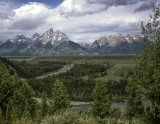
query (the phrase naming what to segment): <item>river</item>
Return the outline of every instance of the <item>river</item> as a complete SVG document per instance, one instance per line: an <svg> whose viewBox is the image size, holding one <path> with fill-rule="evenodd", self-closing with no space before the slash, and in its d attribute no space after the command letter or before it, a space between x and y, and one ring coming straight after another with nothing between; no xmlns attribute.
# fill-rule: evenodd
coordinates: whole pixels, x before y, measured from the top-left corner
<svg viewBox="0 0 160 124"><path fill-rule="evenodd" d="M115 108L119 109L122 115L127 113L127 102L112 102L111 104L111 108L115 109L113 108ZM89 104L85 103L87 104L82 103L84 104L73 105L73 107L77 108L77 110L81 110L85 112L89 112L87 111L91 110L92 106L88 103ZM150 113L153 107L152 104L150 100L145 100L144 102L143 100L144 106L144 111L146 112L148 106L150 109Z"/></svg>
<svg viewBox="0 0 160 124"><path fill-rule="evenodd" d="M60 73L62 73L66 72L71 69L71 65L65 65L64 67L60 69L56 72L53 72L49 73L36 77L36 79L42 79L48 77L48 76L57 75Z"/></svg>
<svg viewBox="0 0 160 124"><path fill-rule="evenodd" d="M120 110L121 114L125 114L126 112L126 104L127 106L126 102L113 102L112 104L111 102L111 107L114 108L116 108ZM75 110L79 111L77 110L83 110L81 111L88 112L90 109L91 111L92 106L89 104L81 104L77 105L73 105L74 108L78 108Z"/></svg>

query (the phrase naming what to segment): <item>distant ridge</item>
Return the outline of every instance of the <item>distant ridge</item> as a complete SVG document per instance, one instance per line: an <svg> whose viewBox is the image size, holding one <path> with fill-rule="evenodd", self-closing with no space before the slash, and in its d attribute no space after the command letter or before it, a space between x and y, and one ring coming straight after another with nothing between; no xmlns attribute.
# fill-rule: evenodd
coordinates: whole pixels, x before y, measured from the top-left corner
<svg viewBox="0 0 160 124"><path fill-rule="evenodd" d="M121 34L114 34L110 35L103 37L100 38L94 42L89 46L87 46L88 51L92 54L98 54L102 55L109 54L134 54L138 52L141 48L141 43L143 39L143 37L138 35L129 34L125 36Z"/></svg>
<svg viewBox="0 0 160 124"><path fill-rule="evenodd" d="M33 34L32 38L28 38L23 35L17 35L12 39L8 40L4 43L0 42L0 55L3 56L62 56L83 55L95 55L116 54L134 54L138 52L141 48L141 42L143 39L143 37L138 35L129 34L125 36L119 33L101 37L93 42L94 43L81 43L79 44L72 41L67 37L67 35L59 31L55 31L51 28L47 31L41 36L37 33Z"/></svg>

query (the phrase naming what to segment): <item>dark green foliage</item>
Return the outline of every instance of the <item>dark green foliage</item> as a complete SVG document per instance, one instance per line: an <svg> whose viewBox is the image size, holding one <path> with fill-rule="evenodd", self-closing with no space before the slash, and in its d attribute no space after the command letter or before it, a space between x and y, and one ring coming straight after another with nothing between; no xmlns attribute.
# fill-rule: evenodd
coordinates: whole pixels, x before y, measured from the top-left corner
<svg viewBox="0 0 160 124"><path fill-rule="evenodd" d="M46 93L47 97L49 97L50 99L51 95L53 84L56 80L55 78L47 77L49 78L39 79L35 79L35 78L27 80L27 84L28 82L32 87L35 92L35 96L37 97L41 97L42 92L44 91Z"/></svg>
<svg viewBox="0 0 160 124"><path fill-rule="evenodd" d="M35 105L36 104L32 97L32 93L33 93L31 88L28 84L23 82L19 79L17 75L10 75L10 72L4 64L0 63L0 109L1 107L3 117L7 119L8 120L17 119L22 117L27 110L28 114L28 117L34 117Z"/></svg>
<svg viewBox="0 0 160 124"><path fill-rule="evenodd" d="M44 61L36 63L28 63L25 61L20 62L16 61L11 61L6 58L2 57L0 57L0 62L4 63L10 71L11 74L16 73L13 71L17 71L16 72L20 77L27 78L31 78L39 76L45 73L50 72L56 71L61 68L67 63L63 62L48 62ZM12 69L10 68L11 66L12 68Z"/></svg>
<svg viewBox="0 0 160 124"><path fill-rule="evenodd" d="M3 114L4 114L7 108L7 103L8 105L9 100L13 95L14 91L20 87L20 85L22 85L21 81L20 81L16 75L10 75L10 72L4 64L0 63L0 106L3 112Z"/></svg>
<svg viewBox="0 0 160 124"><path fill-rule="evenodd" d="M116 118L117 119L121 117L121 113L119 109L115 108L110 111L110 115L112 118Z"/></svg>
<svg viewBox="0 0 160 124"><path fill-rule="evenodd" d="M66 88L67 89L72 100L79 101L89 101L93 100L92 95L91 95L95 85L95 81L93 79L85 80L81 78L77 79L73 77L69 77L69 78L68 80L66 76L64 79L60 79L63 81Z"/></svg>
<svg viewBox="0 0 160 124"><path fill-rule="evenodd" d="M72 75L74 77L78 77L76 78L88 75L90 76L91 75L94 73L101 73L105 71L110 67L108 66L101 65L95 64L91 65L87 64L83 64L79 65L74 65L74 67L68 72L70 73L64 74L67 75L68 74L68 76Z"/></svg>
<svg viewBox="0 0 160 124"><path fill-rule="evenodd" d="M153 115L155 119L156 117L160 118L160 28L159 24L160 14L160 6L159 4L156 8L153 4L153 11L154 15L153 16L151 15L149 20L146 26L145 27L142 22L142 28L142 29L144 37L144 47L143 52L141 56L141 59L138 59L137 64L138 68L136 69L140 68L141 70L141 72L135 72L136 75L139 75L139 82L140 84L143 88L145 95L152 101L153 105ZM145 66L141 65L145 62ZM142 73L143 70L143 74ZM143 76L143 79L142 77Z"/></svg>
<svg viewBox="0 0 160 124"><path fill-rule="evenodd" d="M92 106L92 111L94 116L98 116L102 118L107 117L105 116L109 116L110 108L110 103L108 99L107 93L107 89L105 83L104 81L103 83L103 81L99 79L100 80L97 80L95 88L93 92L93 98L94 98Z"/></svg>
<svg viewBox="0 0 160 124"><path fill-rule="evenodd" d="M127 79L121 79L120 81L116 81L110 80L107 82L106 83L106 87L108 91L107 92L109 95L110 100L115 101L121 101L125 98L122 98L126 95L125 90L127 86L128 82Z"/></svg>
<svg viewBox="0 0 160 124"><path fill-rule="evenodd" d="M129 114L130 112L131 116L135 115L137 113L142 114L142 99L148 99L152 101L153 107L152 115L154 120L155 119L160 118L160 28L159 24L160 10L160 6L159 4L156 8L153 4L153 17L151 14L149 20L145 27L142 21L142 34L144 35L143 48L140 54L137 55L135 68L133 73L132 80L129 84L128 89L130 109Z"/></svg>
<svg viewBox="0 0 160 124"><path fill-rule="evenodd" d="M126 90L127 94L128 98L127 96L128 102L127 113L130 118L134 117L135 116L144 114L144 106L142 100L143 100L142 97L142 92L140 88L139 90L139 87L136 83L132 82L130 82L127 87Z"/></svg>
<svg viewBox="0 0 160 124"><path fill-rule="evenodd" d="M76 65L70 70L65 73L62 73L56 76L53 76L42 79L30 79L28 82L32 87L36 93L36 96L40 96L41 95L38 95L42 93L44 90L49 98L51 97L51 95L53 84L56 80L57 79L62 80L60 81L64 82L64 86L65 86L72 100L85 101L89 101L93 100L92 95L91 95L93 90L95 86L95 82L94 78L100 77L98 76L102 74L100 73L106 72L106 70L111 66L97 65L96 64L90 65L86 64L82 64L80 65ZM86 76L86 75L90 76L88 80L83 79L82 76ZM94 77L95 73L97 76Z"/></svg>
<svg viewBox="0 0 160 124"><path fill-rule="evenodd" d="M0 63L6 64L5 65L10 72L11 76L12 75L16 72L14 72L13 63L6 58L4 57L0 57Z"/></svg>
<svg viewBox="0 0 160 124"><path fill-rule="evenodd" d="M57 75L57 78L61 80L64 84L67 89L72 100L85 101L89 101L93 100L92 95L91 95L93 90L95 86L95 82L94 78L100 77L99 76L100 75L107 70L110 66L99 65L95 64L90 65L88 64L83 64L79 65L76 65L69 71L68 72ZM86 80L82 78L84 76L88 76L88 80ZM96 75L98 76L94 76L95 75Z"/></svg>
<svg viewBox="0 0 160 124"><path fill-rule="evenodd" d="M69 93L68 95L67 91L64 86L63 83L58 80L56 80L56 81L53 85L52 93L52 97L54 110L56 112L60 110L69 108L70 106L70 102Z"/></svg>
<svg viewBox="0 0 160 124"><path fill-rule="evenodd" d="M56 71L61 68L63 67L64 63L50 62L44 62L34 63L18 62L14 61L13 64L13 65L17 72L21 77L27 78L31 78L36 77L45 73L50 72Z"/></svg>
<svg viewBox="0 0 160 124"><path fill-rule="evenodd" d="M44 91L42 94L42 98L41 111L41 117L45 117L48 111L47 98L46 93Z"/></svg>

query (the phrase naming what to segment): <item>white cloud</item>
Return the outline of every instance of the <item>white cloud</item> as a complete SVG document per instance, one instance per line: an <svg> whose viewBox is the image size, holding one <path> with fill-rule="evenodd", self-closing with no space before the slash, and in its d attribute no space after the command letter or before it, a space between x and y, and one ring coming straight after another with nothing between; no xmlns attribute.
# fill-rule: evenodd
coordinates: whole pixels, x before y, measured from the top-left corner
<svg viewBox="0 0 160 124"><path fill-rule="evenodd" d="M90 4L88 0L65 0L58 8L61 14L67 16L81 16L87 14L93 14L101 11L105 9L105 5L104 4L96 3Z"/></svg>
<svg viewBox="0 0 160 124"><path fill-rule="evenodd" d="M146 10L138 12L135 12L136 9L142 6L145 2L140 0L134 3L128 4L130 0L120 0L119 3L116 1L109 2L109 0L105 1L106 0L65 0L62 4L55 8L49 6L41 3L31 2L27 4L22 5L16 9L12 9L12 11L8 10L12 15L9 14L6 18L1 19L0 23L0 39L12 38L16 34L22 34L30 36L36 32L41 34L51 27L55 30L59 30L67 34L71 40L76 42L87 41L92 42L101 36L118 32L126 34L129 33L140 33L140 22L149 18L149 14L151 13L151 10ZM8 9L3 9L6 10ZM0 17L1 18L1 14Z"/></svg>

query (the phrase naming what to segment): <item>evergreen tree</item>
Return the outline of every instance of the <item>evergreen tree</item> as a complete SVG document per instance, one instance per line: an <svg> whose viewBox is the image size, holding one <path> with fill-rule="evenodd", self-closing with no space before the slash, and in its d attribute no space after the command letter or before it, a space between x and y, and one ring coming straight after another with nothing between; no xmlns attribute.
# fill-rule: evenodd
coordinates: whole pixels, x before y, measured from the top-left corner
<svg viewBox="0 0 160 124"><path fill-rule="evenodd" d="M57 81L53 84L52 95L52 99L54 103L53 102L54 111L56 112L62 109L65 109L70 107L70 100L69 95L63 84L63 83L58 80L55 80Z"/></svg>
<svg viewBox="0 0 160 124"><path fill-rule="evenodd" d="M152 101L153 105L153 110L152 115L153 113L154 118L159 117L160 117L160 28L159 24L160 10L160 6L159 4L156 8L153 4L153 15L150 15L150 18L145 27L143 21L142 24L142 33L144 37L143 48L141 52L141 54L137 55L136 64L133 75L132 79L133 86L136 86L136 90L137 90L141 91L139 93L143 94L146 98Z"/></svg>
<svg viewBox="0 0 160 124"><path fill-rule="evenodd" d="M4 64L0 63L0 107L2 110L3 115L5 115L6 109L7 111L7 106L9 102L9 101L13 95L14 91L21 85L21 83L16 75L10 75L10 72Z"/></svg>
<svg viewBox="0 0 160 124"><path fill-rule="evenodd" d="M109 115L110 109L110 105L107 94L107 89L105 83L104 81L103 83L103 81L99 79L99 80L96 81L96 85L93 91L93 98L94 100L92 106L92 111L94 116L98 116L102 118L104 118L104 117Z"/></svg>
<svg viewBox="0 0 160 124"><path fill-rule="evenodd" d="M27 110L30 115L30 117L34 117L35 106L35 102L32 97L33 95L33 93L31 87L26 83L21 81L16 74L12 75L11 75L9 70L4 64L0 63L0 107L2 111L2 113L5 118L9 120L14 119L20 119L26 110L27 107Z"/></svg>
<svg viewBox="0 0 160 124"><path fill-rule="evenodd" d="M46 115L48 111L48 107L47 102L46 94L43 90L42 96L42 100L41 109L41 117L47 116Z"/></svg>
<svg viewBox="0 0 160 124"><path fill-rule="evenodd" d="M12 120L12 116L11 118L12 114L11 116L12 112L13 102L11 98L7 106L6 115L5 116L6 120Z"/></svg>
<svg viewBox="0 0 160 124"><path fill-rule="evenodd" d="M33 94L34 94L33 90L29 84L25 83L23 83L23 85L21 87L21 94L23 94L24 101L25 103L25 107L24 105L25 110L27 110L29 114L28 115L30 114L30 116L32 119L35 115L35 111L37 102L33 99Z"/></svg>
<svg viewBox="0 0 160 124"><path fill-rule="evenodd" d="M132 118L133 117L144 113L144 106L142 100L143 102L142 98L143 98L141 89L138 87L136 83L134 83L133 79L131 83L130 81L126 89L128 97L127 99L128 101L127 112L127 116L128 114L129 118Z"/></svg>
<svg viewBox="0 0 160 124"><path fill-rule="evenodd" d="M4 121L3 120L3 117L1 107L0 109L0 122Z"/></svg>

